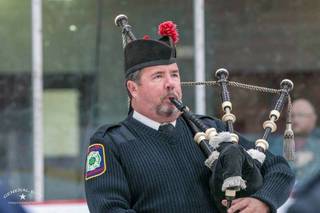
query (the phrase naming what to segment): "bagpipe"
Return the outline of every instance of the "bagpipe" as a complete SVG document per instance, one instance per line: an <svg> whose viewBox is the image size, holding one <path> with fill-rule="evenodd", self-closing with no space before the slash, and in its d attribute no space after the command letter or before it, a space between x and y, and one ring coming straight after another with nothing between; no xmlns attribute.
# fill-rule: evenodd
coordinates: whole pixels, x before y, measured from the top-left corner
<svg viewBox="0 0 320 213"><path fill-rule="evenodd" d="M263 177L261 173L261 167L263 164L266 156L265 153L269 147L268 140L270 134L276 131L277 127L276 123L285 104L289 100L288 106L290 109L290 98L289 93L293 88L293 82L285 78L280 85L281 89L277 90L250 85L241 84L236 82L232 84L246 88L268 91L275 93L280 93L273 110L270 110L269 119L263 123L264 133L262 138L256 140L254 149L247 150L239 143L239 138L234 129L233 124L236 120L236 116L232 112L232 104L230 100L230 95L227 86L229 83L227 78L229 74L227 70L222 68L217 70L215 74L218 80L214 82L193 82L194 85L219 85L221 89L222 108L224 112L222 119L226 126L227 132L222 132L218 133L216 129L208 126L194 114L179 100L172 98L171 102L176 106L178 110L182 112L182 116L186 121L194 134L194 139L201 149L207 158L205 164L212 170L212 174L209 184L211 192L218 207L221 212L225 211L225 207L222 206L221 201L227 199L227 209L231 206L232 200L236 197L246 197L256 192L263 185ZM284 155L287 159L292 160L293 154L294 144L290 121L287 120L288 124L285 136L287 141L284 145L288 148ZM188 82L182 82L182 84L191 84Z"/></svg>
<svg viewBox="0 0 320 213"><path fill-rule="evenodd" d="M232 200L236 197L246 197L256 192L263 185L263 177L261 172L261 168L266 157L266 152L269 148L268 139L271 133L275 132L278 129L276 123L284 106L288 101L288 113L291 109L291 101L289 93L293 88L293 82L285 78L280 84L280 89L274 89L228 81L229 72L223 68L217 70L215 74L217 81L195 82L181 82L182 85L192 86L201 85L220 86L221 90L222 108L224 112L222 119L226 127L226 132L218 132L213 126L208 126L194 114L179 100L172 98L170 100L182 114L182 116L190 128L194 135L194 139L207 158L205 165L211 169L212 173L209 183L210 190L220 211L225 211L225 207L222 206L221 201L227 198L227 208L231 206ZM255 148L247 150L239 143L239 137L234 130L233 124L236 120L236 116L232 112L232 106L228 86L235 86L243 88L265 92L275 93L279 95L273 110L270 110L269 119L263 123L264 132L263 137L255 141ZM124 15L118 15L115 19L115 24L122 29L122 33L123 47L136 39L128 22L128 18ZM284 146L286 150L285 157L290 161L293 157L294 150L293 133L291 129L291 117L289 112L287 118L287 127Z"/></svg>

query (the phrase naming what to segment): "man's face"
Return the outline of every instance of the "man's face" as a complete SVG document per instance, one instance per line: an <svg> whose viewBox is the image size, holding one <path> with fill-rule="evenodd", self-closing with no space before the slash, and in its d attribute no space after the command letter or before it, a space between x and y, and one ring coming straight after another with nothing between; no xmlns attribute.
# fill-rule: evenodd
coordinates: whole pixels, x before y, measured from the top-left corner
<svg viewBox="0 0 320 213"><path fill-rule="evenodd" d="M301 135L301 136L310 134L310 133L315 127L317 117L314 111L313 107L308 101L301 99L300 100L296 100L292 105L292 124L293 130L297 135Z"/></svg>
<svg viewBox="0 0 320 213"><path fill-rule="evenodd" d="M179 115L179 113L174 105L170 102L169 98L174 97L180 100L182 98L182 94L180 82L180 78L178 66L174 63L169 65L162 65L147 67L141 70L140 77L140 81L136 83L132 81L128 81L127 85L130 92L132 96L132 105L135 110L144 115L156 121L161 122L168 122L176 119Z"/></svg>

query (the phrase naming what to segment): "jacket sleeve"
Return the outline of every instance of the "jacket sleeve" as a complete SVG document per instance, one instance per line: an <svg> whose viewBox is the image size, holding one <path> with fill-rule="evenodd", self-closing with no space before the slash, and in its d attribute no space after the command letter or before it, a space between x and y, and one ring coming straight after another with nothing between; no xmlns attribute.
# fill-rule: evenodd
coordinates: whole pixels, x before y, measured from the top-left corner
<svg viewBox="0 0 320 213"><path fill-rule="evenodd" d="M96 213L97 212L135 213L136 210L130 209L130 192L127 180L124 172L122 168L121 163L117 154L117 149L112 138L110 137L102 131L98 132L94 134L90 141L90 145L88 151L86 164L85 185L85 189L87 202L90 212ZM100 156L105 160L105 169L103 173L97 172L99 174L93 175L87 172L93 169L88 168L90 147L95 144L101 145L104 149L104 156ZM92 171L95 173L95 170Z"/></svg>
<svg viewBox="0 0 320 213"><path fill-rule="evenodd" d="M260 189L255 193L251 196L259 199L269 205L271 212L277 212L277 208L279 208L288 198L292 189L294 183L295 177L292 171L287 162L283 157L274 155L268 151L267 151L265 160L262 166L261 171L264 178L264 183L261 189Z"/></svg>

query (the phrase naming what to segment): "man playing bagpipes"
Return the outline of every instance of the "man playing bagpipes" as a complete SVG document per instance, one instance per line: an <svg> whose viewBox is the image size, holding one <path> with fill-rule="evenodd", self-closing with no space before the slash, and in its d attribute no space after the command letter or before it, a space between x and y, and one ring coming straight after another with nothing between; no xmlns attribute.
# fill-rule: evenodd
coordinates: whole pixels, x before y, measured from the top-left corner
<svg viewBox="0 0 320 213"><path fill-rule="evenodd" d="M221 202L226 206L226 201L217 202L212 195L209 182L213 174L211 170L205 166L206 157L193 140L194 133L186 120L172 103L172 99L181 101L182 95L179 69L176 60L176 50L175 46L179 39L175 24L170 21L159 24L160 40L154 40L147 36L142 39L136 39L127 20L126 16L121 15L116 18L116 24L122 28L125 60L125 80L130 100L130 109L127 118L117 124L103 126L92 136L88 150L86 163L85 182L86 197L90 212L221 212ZM260 169L263 180L262 186L249 196L233 200L232 205L227 212L276 212L277 208L285 202L288 197L294 181L294 176L285 159L267 152L264 162ZM205 125L215 128L218 133L228 130L222 121L205 116L197 116ZM239 144L248 149L252 148L251 143L240 136Z"/></svg>

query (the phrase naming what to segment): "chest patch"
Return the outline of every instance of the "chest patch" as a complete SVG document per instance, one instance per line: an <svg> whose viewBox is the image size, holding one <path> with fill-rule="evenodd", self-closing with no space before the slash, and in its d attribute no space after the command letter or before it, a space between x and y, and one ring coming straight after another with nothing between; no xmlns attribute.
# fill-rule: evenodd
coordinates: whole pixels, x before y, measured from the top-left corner
<svg viewBox="0 0 320 213"><path fill-rule="evenodd" d="M87 180L98 176L102 174L106 171L106 159L104 146L101 144L93 144L88 147L88 150L86 164L86 170L85 179Z"/></svg>

